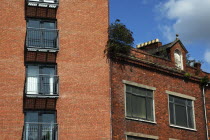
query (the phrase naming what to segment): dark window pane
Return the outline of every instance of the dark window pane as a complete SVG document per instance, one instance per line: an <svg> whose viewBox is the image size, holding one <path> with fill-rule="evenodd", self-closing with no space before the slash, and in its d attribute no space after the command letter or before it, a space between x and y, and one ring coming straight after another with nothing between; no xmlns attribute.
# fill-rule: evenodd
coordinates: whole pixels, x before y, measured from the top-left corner
<svg viewBox="0 0 210 140"><path fill-rule="evenodd" d="M137 94L142 96L146 96L146 94L148 90L142 88L138 88L138 90Z"/></svg>
<svg viewBox="0 0 210 140"><path fill-rule="evenodd" d="M187 105L191 107L192 107L192 101L188 100L187 101Z"/></svg>
<svg viewBox="0 0 210 140"><path fill-rule="evenodd" d="M145 89L133 86L126 85L126 112L127 116L131 116L131 117L143 119L148 120L154 120L153 111L153 92L150 90Z"/></svg>
<svg viewBox="0 0 210 140"><path fill-rule="evenodd" d="M55 83L54 85L55 81L54 77L55 73L55 68L53 67L41 67L40 72L42 75L40 77L40 81L41 85L40 86L41 93L49 94L53 94L55 89Z"/></svg>
<svg viewBox="0 0 210 140"><path fill-rule="evenodd" d="M147 99L147 119L150 120L154 120L153 115L153 99Z"/></svg>
<svg viewBox="0 0 210 140"><path fill-rule="evenodd" d="M131 117L132 115L132 110L131 101L131 97L132 95L128 93L126 95L126 112L127 116Z"/></svg>
<svg viewBox="0 0 210 140"><path fill-rule="evenodd" d="M170 96L169 97L169 101L173 102L174 101L174 97Z"/></svg>
<svg viewBox="0 0 210 140"><path fill-rule="evenodd" d="M148 89L147 94L148 97L153 97L153 91L149 91Z"/></svg>
<svg viewBox="0 0 210 140"><path fill-rule="evenodd" d="M50 29L55 29L55 22L43 22L42 24L43 28Z"/></svg>
<svg viewBox="0 0 210 140"><path fill-rule="evenodd" d="M40 67L40 73L43 74L50 75L54 75L55 73L55 68L53 67Z"/></svg>
<svg viewBox="0 0 210 140"><path fill-rule="evenodd" d="M38 20L28 20L27 25L27 27L36 28L40 28L40 21Z"/></svg>
<svg viewBox="0 0 210 140"><path fill-rule="evenodd" d="M145 98L134 96L132 98L133 116L139 118L146 119L146 105Z"/></svg>
<svg viewBox="0 0 210 140"><path fill-rule="evenodd" d="M192 128L194 128L194 121L193 114L192 101L190 100L184 99L179 97L169 96L170 104L169 102L170 114L170 123L173 124L180 126ZM174 100L174 102L171 101Z"/></svg>
<svg viewBox="0 0 210 140"><path fill-rule="evenodd" d="M174 108L173 103L169 103L170 115L170 122L171 124L175 124L174 117Z"/></svg>
<svg viewBox="0 0 210 140"><path fill-rule="evenodd" d="M38 122L39 121L38 118L38 112L26 112L26 115L25 122Z"/></svg>
<svg viewBox="0 0 210 140"><path fill-rule="evenodd" d="M175 99L175 103L181 104L182 105L186 105L186 99L184 99L176 97Z"/></svg>
<svg viewBox="0 0 210 140"><path fill-rule="evenodd" d="M132 93L137 94L139 93L138 88L134 87L132 87Z"/></svg>
<svg viewBox="0 0 210 140"><path fill-rule="evenodd" d="M55 114L42 114L42 119L40 120L44 123L55 123Z"/></svg>
<svg viewBox="0 0 210 140"><path fill-rule="evenodd" d="M175 113L176 117L176 125L187 127L187 118L186 107L178 105L175 105L175 109L176 115Z"/></svg>
<svg viewBox="0 0 210 140"><path fill-rule="evenodd" d="M190 128L194 128L194 121L193 123L194 119L193 116L192 107L188 107L187 109L188 113L188 120L189 126Z"/></svg>
<svg viewBox="0 0 210 140"><path fill-rule="evenodd" d="M128 92L132 92L132 87L128 85L126 85L126 91Z"/></svg>

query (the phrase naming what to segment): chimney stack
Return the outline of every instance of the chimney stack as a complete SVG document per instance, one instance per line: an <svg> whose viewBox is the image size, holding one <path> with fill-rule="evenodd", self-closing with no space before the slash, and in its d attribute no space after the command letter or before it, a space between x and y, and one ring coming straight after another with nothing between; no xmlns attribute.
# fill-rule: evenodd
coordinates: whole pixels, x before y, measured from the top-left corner
<svg viewBox="0 0 210 140"><path fill-rule="evenodd" d="M159 39L155 39L150 41L137 45L136 48L139 49L146 51L152 50L161 46L162 46L162 42L159 42Z"/></svg>
<svg viewBox="0 0 210 140"><path fill-rule="evenodd" d="M199 70L201 69L201 63L199 62L195 62L194 65L195 68Z"/></svg>

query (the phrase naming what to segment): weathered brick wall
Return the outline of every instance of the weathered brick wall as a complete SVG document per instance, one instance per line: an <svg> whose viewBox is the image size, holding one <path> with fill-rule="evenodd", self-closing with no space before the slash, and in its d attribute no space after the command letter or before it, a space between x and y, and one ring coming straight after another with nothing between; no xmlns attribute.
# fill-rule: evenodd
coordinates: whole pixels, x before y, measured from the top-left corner
<svg viewBox="0 0 210 140"><path fill-rule="evenodd" d="M125 132L131 132L140 133L158 136L160 140L166 140L169 138L174 138L182 140L205 140L206 136L205 124L204 115L202 95L202 91L200 88L199 83L191 81L184 81L184 79L169 73L160 72L159 70L155 69L148 68L143 65L136 65L130 63L122 65L113 64L111 69L112 75L111 81L112 95L112 114L113 140L126 140ZM155 106L155 112L156 120L157 124L152 124L138 121L134 121L125 119L125 108L124 85L122 80L132 81L133 82L149 86L156 87L156 91L154 92ZM196 131L174 128L169 126L168 95L164 92L167 90L176 92L195 97L196 99L194 103L195 113Z"/></svg>
<svg viewBox="0 0 210 140"><path fill-rule="evenodd" d="M22 136L24 122L23 107L23 94L25 74L24 59L24 45L26 28L24 16L24 0L1 0L0 13L0 72L0 133L0 140L20 140Z"/></svg>
<svg viewBox="0 0 210 140"><path fill-rule="evenodd" d="M60 33L60 50L57 56L57 62L60 85L60 96L57 102L57 119L59 126L59 139L64 140L72 139L73 140L97 140L101 139L108 140L110 139L110 103L109 80L109 66L103 53L107 41L108 15L108 0L90 0L86 1L82 0L60 0L60 4L57 13L58 28Z"/></svg>

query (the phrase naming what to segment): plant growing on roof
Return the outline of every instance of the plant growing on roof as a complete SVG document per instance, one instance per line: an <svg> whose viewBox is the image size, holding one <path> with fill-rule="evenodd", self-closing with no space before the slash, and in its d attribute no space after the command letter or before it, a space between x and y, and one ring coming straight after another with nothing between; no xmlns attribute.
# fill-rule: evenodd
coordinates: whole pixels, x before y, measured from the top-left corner
<svg viewBox="0 0 210 140"><path fill-rule="evenodd" d="M201 86L205 86L209 83L207 82L210 82L209 78L207 77L209 76L203 76L205 77L201 78L201 82L200 80L201 84Z"/></svg>
<svg viewBox="0 0 210 140"><path fill-rule="evenodd" d="M184 80L187 81L190 79L191 75L190 73L186 72L184 75Z"/></svg>
<svg viewBox="0 0 210 140"><path fill-rule="evenodd" d="M197 63L203 64L204 62L200 60L190 59L191 55L190 57L190 54L187 54L186 57L186 63L188 66L195 67L193 66Z"/></svg>
<svg viewBox="0 0 210 140"><path fill-rule="evenodd" d="M134 33L132 32L128 29L127 29L125 25L120 22L121 21L117 19L115 22L110 25L108 30L109 36L106 47L104 51L108 59L116 59L120 54L125 55L130 55L130 52L133 45L134 39L132 35Z"/></svg>

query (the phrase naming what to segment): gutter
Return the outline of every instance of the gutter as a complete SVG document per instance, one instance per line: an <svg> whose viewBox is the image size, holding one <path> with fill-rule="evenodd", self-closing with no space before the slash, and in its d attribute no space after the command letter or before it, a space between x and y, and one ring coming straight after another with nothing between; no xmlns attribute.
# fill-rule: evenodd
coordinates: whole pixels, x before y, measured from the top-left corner
<svg viewBox="0 0 210 140"><path fill-rule="evenodd" d="M208 84L203 86L202 91L203 95L203 99L204 111L205 118L206 128L206 139L209 140L209 136L208 127L208 123L207 116L206 105L205 92L205 86L206 86L210 85L210 81Z"/></svg>

